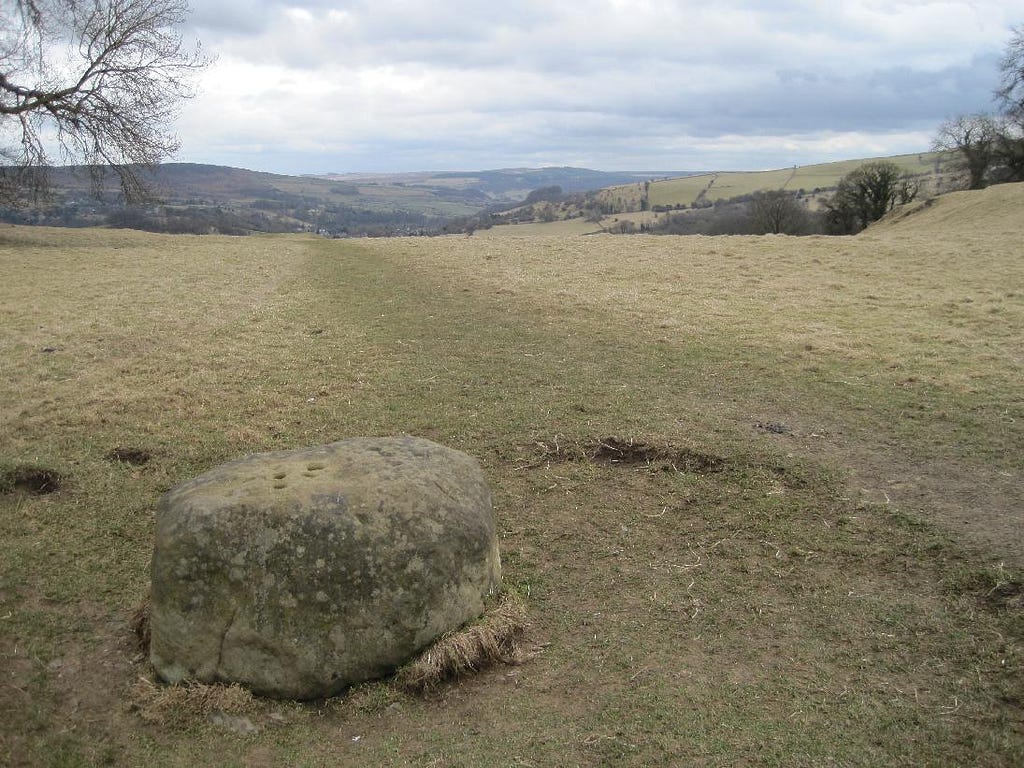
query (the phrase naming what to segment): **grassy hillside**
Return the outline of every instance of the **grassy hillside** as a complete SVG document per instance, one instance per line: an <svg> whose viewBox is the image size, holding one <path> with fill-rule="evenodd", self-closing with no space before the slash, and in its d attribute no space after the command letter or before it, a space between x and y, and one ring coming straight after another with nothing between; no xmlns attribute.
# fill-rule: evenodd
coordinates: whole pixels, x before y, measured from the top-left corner
<svg viewBox="0 0 1024 768"><path fill-rule="evenodd" d="M872 160L885 160L895 163L906 172L914 175L935 173L937 158L935 152L882 158L862 159L758 172L712 173L677 179L654 181L650 188L650 207L661 206L692 205L701 194L710 202L772 189L803 190L825 189L835 186L841 178L863 164Z"/></svg>
<svg viewBox="0 0 1024 768"><path fill-rule="evenodd" d="M935 152L882 158L869 158L765 171L697 173L675 178L642 180L613 186L582 196L570 196L555 204L544 202L522 206L505 214L502 223L529 224L542 227L537 232L544 232L542 221L590 218L596 209L605 215L599 225L575 227L586 233L614 228L617 221L628 220L638 225L651 219L651 211L656 213L694 207L711 206L717 202L750 195L756 192L781 189L797 192L812 211L819 207L821 198L837 185L840 179L863 164L877 160L892 162L909 174L919 177L925 192L941 191L948 184L940 155Z"/></svg>
<svg viewBox="0 0 1024 768"><path fill-rule="evenodd" d="M149 235L126 230L0 229L0 360L0 764L193 766L936 765L1015 766L1024 763L1024 576L1024 482L1024 264L1020 257L1024 184L950 195L853 238L711 237L458 237L335 241L305 236L233 238ZM161 690L132 642L128 617L146 592L155 503L166 488L240 454L328 442L345 436L403 433L426 436L478 456L494 492L506 582L527 599L531 658L519 666L498 666L419 699L379 682L313 705L255 701L233 690Z"/></svg>
<svg viewBox="0 0 1024 768"><path fill-rule="evenodd" d="M936 153L853 160L757 172L723 172L696 174L670 179L652 179L609 187L588 195L571 197L553 205L546 202L523 206L504 215L505 221L498 223L529 224L534 233L572 230L586 235L603 230L616 231L619 222L631 222L635 225L649 224L659 216L680 209L709 207L719 202L751 195L756 192L781 189L796 192L805 206L812 211L820 209L822 199L830 195L841 178L865 163L880 160L891 162L920 180L923 195L942 191L951 184L940 155ZM551 217L557 222L578 218L591 220L590 224L552 226ZM595 209L603 214L600 223L592 221ZM516 230L498 230L500 235L517 234Z"/></svg>

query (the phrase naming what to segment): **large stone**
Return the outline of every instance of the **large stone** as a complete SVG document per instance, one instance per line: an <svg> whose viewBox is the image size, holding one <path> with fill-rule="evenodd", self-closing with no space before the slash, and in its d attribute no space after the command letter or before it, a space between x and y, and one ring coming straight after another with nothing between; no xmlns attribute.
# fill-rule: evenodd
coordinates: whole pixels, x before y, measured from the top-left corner
<svg viewBox="0 0 1024 768"><path fill-rule="evenodd" d="M500 586L500 562L490 494L477 462L467 455L421 438L353 438L316 448L254 455L222 466L168 491L158 507L152 573L151 660L160 676L171 683L185 680L238 682L263 695L302 699L331 696L350 684L388 674L442 634L483 613L485 598Z"/></svg>

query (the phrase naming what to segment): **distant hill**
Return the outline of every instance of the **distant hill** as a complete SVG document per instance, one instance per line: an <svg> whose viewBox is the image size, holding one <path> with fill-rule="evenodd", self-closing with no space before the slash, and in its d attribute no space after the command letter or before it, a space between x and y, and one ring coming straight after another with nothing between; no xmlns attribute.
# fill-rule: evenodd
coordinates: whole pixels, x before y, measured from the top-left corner
<svg viewBox="0 0 1024 768"><path fill-rule="evenodd" d="M602 172L578 168L515 169L468 172L392 174L336 174L324 176L290 176L212 165L174 163L161 166L148 180L161 199L160 205L128 210L121 201L115 178L110 177L100 201L93 197L87 168L67 167L52 169L53 198L45 206L32 209L0 209L0 221L75 226L103 224L176 232L224 232L228 233L316 231L331 235L413 234L439 232L452 219L475 216L490 208L518 204L538 187L557 187L567 192L591 191L644 178L663 178L679 174Z"/></svg>
<svg viewBox="0 0 1024 768"><path fill-rule="evenodd" d="M321 176L291 176L212 165L177 163L162 165L150 179L162 202L143 208L126 208L112 177L99 201L92 196L89 177L84 168L69 167L52 169L53 197L46 205L32 208L0 208L0 221L69 226L111 225L170 232L245 234L249 233L311 231L333 236L432 234L456 231L470 231L495 224L551 222L615 216L639 225L656 213L707 207L762 190L781 189L797 190L810 208L847 173L868 160L847 161L756 172L606 172L574 167L390 174L329 174ZM941 187L941 157L931 153L885 157L921 179L932 191Z"/></svg>
<svg viewBox="0 0 1024 768"><path fill-rule="evenodd" d="M493 202L508 203L523 201L530 192L544 187L559 186L566 194L593 191L612 186L641 182L645 180L679 178L702 172L673 171L661 172L609 172L573 167L548 167L536 169L506 169L469 172L427 172L400 174L330 174L322 178L358 184L372 184L430 190L439 195L450 194L454 191L463 190L483 194Z"/></svg>
<svg viewBox="0 0 1024 768"><path fill-rule="evenodd" d="M865 163L882 160L894 163L910 175L937 179L942 171L941 155L937 153L920 153L888 157L866 158L764 171L699 173L680 178L653 181L647 190L648 206L651 210L663 210L703 204L710 205L718 201L750 195L756 192L781 189L812 194L835 188L841 178ZM643 187L635 184L609 188L597 195L600 200L639 198L643 192Z"/></svg>
<svg viewBox="0 0 1024 768"><path fill-rule="evenodd" d="M531 201L503 213L494 223L539 225L584 218L603 228L628 222L637 227L651 222L660 213L714 208L725 210L724 203L736 208L745 204L755 192L774 190L793 191L809 210L819 209L822 200L831 195L841 178L865 163L882 160L894 163L906 173L917 178L923 193L939 193L951 188L943 156L937 153L920 153L886 157L858 159L764 171L693 173L674 178L649 178L616 185L580 195L566 195L561 200Z"/></svg>

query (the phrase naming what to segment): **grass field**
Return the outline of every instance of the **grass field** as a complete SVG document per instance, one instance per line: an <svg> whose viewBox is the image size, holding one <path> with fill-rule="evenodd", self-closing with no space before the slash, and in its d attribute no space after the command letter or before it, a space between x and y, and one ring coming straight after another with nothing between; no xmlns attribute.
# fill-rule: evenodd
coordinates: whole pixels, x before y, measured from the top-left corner
<svg viewBox="0 0 1024 768"><path fill-rule="evenodd" d="M943 196L852 238L532 236L331 241L307 237L164 237L125 231L5 228L0 237L0 630L0 765L262 765L583 766L707 765L1012 766L1024 764L1024 536L1024 267L1021 218L1024 185ZM506 581L527 601L531 658L519 666L499 666L418 699L380 682L314 705L256 701L236 690L162 691L133 643L129 616L146 593L154 506L168 487L242 453L322 443L350 436L403 433L425 436L478 456L494 491Z"/></svg>
<svg viewBox="0 0 1024 768"><path fill-rule="evenodd" d="M691 205L702 192L709 202L750 194L757 191L777 189L797 190L803 189L809 192L816 188L823 189L835 187L840 179L871 159L862 159L756 172L723 172L652 182L648 198L651 206L676 205ZM936 153L926 153L880 158L894 163L906 172L913 174L926 174L935 171Z"/></svg>

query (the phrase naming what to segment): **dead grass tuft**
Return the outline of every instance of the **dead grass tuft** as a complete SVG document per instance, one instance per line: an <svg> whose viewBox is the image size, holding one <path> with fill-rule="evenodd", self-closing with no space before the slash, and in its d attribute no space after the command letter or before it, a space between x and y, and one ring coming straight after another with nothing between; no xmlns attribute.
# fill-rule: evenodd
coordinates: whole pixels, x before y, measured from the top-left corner
<svg viewBox="0 0 1024 768"><path fill-rule="evenodd" d="M442 682L474 673L498 663L513 664L523 661L521 642L527 626L525 605L517 593L505 592L497 606L475 623L444 635L413 661L399 670L395 677L395 682L399 688L412 693L422 694L434 688Z"/></svg>
<svg viewBox="0 0 1024 768"><path fill-rule="evenodd" d="M207 721L216 714L231 715L241 715L255 712L258 708L258 702L251 692L238 684L225 685L194 682L170 686L159 684L147 678L140 678L131 691L131 707L146 723L172 728L189 728Z"/></svg>

